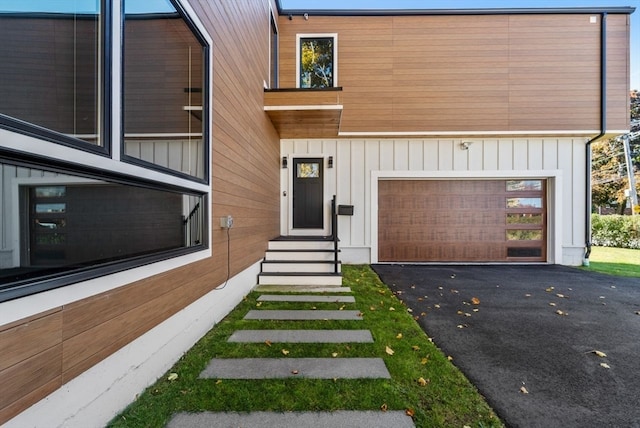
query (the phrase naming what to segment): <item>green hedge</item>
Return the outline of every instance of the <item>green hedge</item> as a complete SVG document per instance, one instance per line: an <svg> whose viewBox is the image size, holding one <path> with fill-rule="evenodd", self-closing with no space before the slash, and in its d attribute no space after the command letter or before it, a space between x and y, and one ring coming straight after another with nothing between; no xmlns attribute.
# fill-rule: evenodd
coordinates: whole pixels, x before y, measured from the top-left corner
<svg viewBox="0 0 640 428"><path fill-rule="evenodd" d="M612 215L606 215L592 214L592 244L598 246L603 246L625 248L640 249L640 216Z"/></svg>

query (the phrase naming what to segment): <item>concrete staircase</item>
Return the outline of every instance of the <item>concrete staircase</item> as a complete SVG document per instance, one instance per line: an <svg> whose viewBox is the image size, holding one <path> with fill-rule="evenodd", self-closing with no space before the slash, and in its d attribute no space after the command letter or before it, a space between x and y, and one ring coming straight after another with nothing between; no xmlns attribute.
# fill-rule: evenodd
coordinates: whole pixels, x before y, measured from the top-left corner
<svg viewBox="0 0 640 428"><path fill-rule="evenodd" d="M281 237L270 241L264 259L261 264L261 272L258 277L258 285L297 285L320 286L338 286L342 285L341 262L338 258L339 250L336 249L336 244L331 237L322 237Z"/></svg>

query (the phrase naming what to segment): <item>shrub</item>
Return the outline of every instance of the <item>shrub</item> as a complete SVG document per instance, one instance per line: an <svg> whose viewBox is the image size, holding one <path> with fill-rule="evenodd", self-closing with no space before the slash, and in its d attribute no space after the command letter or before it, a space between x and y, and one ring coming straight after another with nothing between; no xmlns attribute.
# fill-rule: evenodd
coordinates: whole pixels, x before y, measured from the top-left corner
<svg viewBox="0 0 640 428"><path fill-rule="evenodd" d="M606 215L592 214L592 244L598 246L602 246L624 248L640 249L640 216L610 215Z"/></svg>

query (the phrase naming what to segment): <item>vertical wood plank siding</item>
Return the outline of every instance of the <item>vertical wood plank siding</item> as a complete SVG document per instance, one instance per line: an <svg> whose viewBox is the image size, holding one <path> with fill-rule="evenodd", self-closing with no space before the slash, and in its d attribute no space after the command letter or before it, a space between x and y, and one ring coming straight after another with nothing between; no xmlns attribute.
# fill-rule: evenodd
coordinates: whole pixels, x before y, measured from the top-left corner
<svg viewBox="0 0 640 428"><path fill-rule="evenodd" d="M0 399L0 425L4 422L182 309L226 280L227 272L227 233L216 226L218 216L232 215L235 220L231 234L230 275L237 274L255 263L263 256L268 240L279 234L279 139L263 109L263 81L268 80L269 18L268 4L260 0L236 2L215 0L211 1L192 1L192 6L214 41L212 48L213 98L212 124L213 142L211 158L213 196L211 207L213 215L211 238L213 257L118 289L61 307L56 311L0 327L0 377L4 380ZM12 175L19 172L3 171Z"/></svg>
<svg viewBox="0 0 640 428"><path fill-rule="evenodd" d="M280 17L280 81L282 87L296 87L296 34L315 33L338 33L338 85L344 88L341 132L405 132L570 131L600 130L600 15L592 23L590 14L554 14L521 15L508 15L323 17L310 15L308 22L298 15L291 20ZM608 73L608 130L628 130L628 15L609 15L607 23Z"/></svg>

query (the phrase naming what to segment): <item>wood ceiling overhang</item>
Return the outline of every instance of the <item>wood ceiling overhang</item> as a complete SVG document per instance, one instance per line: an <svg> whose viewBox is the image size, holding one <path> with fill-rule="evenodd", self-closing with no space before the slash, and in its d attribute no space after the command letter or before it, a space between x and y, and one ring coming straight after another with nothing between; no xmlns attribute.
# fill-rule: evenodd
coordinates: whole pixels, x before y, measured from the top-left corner
<svg viewBox="0 0 640 428"><path fill-rule="evenodd" d="M264 95L264 110L270 118L281 138L285 139L294 138L334 138L338 136L343 106L341 100L342 88L314 89L297 89L266 89Z"/></svg>

